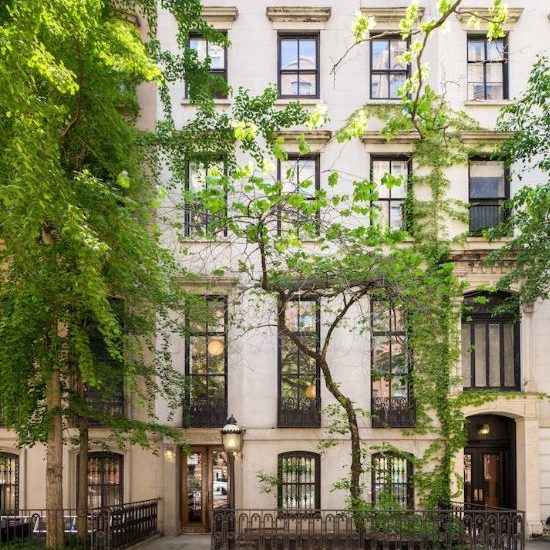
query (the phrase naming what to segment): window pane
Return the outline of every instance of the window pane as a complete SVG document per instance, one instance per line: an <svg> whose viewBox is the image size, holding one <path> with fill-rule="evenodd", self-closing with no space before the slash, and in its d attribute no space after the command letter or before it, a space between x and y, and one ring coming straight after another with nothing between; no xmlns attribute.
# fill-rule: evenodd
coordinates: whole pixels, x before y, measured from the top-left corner
<svg viewBox="0 0 550 550"><path fill-rule="evenodd" d="M298 74L291 73L293 74L281 74L281 95L292 95L294 96L299 95L299 81Z"/></svg>
<svg viewBox="0 0 550 550"><path fill-rule="evenodd" d="M484 86L483 83L468 83L468 100L484 100L485 98Z"/></svg>
<svg viewBox="0 0 550 550"><path fill-rule="evenodd" d="M408 173L408 168L407 161L403 160L393 160L391 163L391 171L392 175L398 178L402 179L401 185L395 186L391 189L391 194L392 198L404 198L406 193L406 181Z"/></svg>
<svg viewBox="0 0 550 550"><path fill-rule="evenodd" d="M373 203L374 210L372 214L372 220L374 224L382 226L387 226L389 222L389 201L378 201Z"/></svg>
<svg viewBox="0 0 550 550"><path fill-rule="evenodd" d="M506 323L503 328L504 332L504 383L506 387L514 387L516 383L515 376L515 357L514 334L514 326L510 323Z"/></svg>
<svg viewBox="0 0 550 550"><path fill-rule="evenodd" d="M497 100L503 98L503 85L501 84L487 84L486 87L486 98L489 99L493 99Z"/></svg>
<svg viewBox="0 0 550 550"><path fill-rule="evenodd" d="M487 63L486 66L486 79L487 83L503 83L503 63Z"/></svg>
<svg viewBox="0 0 550 550"><path fill-rule="evenodd" d="M486 324L476 324L475 327L475 383L477 387L484 387L487 385L486 374L486 338L485 334Z"/></svg>
<svg viewBox="0 0 550 550"><path fill-rule="evenodd" d="M398 98L399 96L398 92L403 86L405 82L406 78L406 74L390 74L390 98Z"/></svg>
<svg viewBox="0 0 550 550"><path fill-rule="evenodd" d="M390 211L390 226L395 229L400 229L402 226L403 220L402 205L401 201L397 202L391 200L389 209Z"/></svg>
<svg viewBox="0 0 550 550"><path fill-rule="evenodd" d="M484 47L485 41L482 39L477 40L475 39L468 39L468 61L483 61L485 58L485 45Z"/></svg>
<svg viewBox="0 0 550 550"><path fill-rule="evenodd" d="M373 331L390 331L390 311L388 307L387 308L387 303L381 300L372 300L371 303L372 327Z"/></svg>
<svg viewBox="0 0 550 550"><path fill-rule="evenodd" d="M303 96L316 95L317 92L316 87L316 74L300 74L299 76L298 95Z"/></svg>
<svg viewBox="0 0 550 550"><path fill-rule="evenodd" d="M391 373L390 368L390 340L388 337L378 336L374 336L372 342L373 348L372 357L373 363L372 367L376 378L389 378Z"/></svg>
<svg viewBox="0 0 550 550"><path fill-rule="evenodd" d="M389 40L372 40L372 70L389 70Z"/></svg>
<svg viewBox="0 0 550 550"><path fill-rule="evenodd" d="M200 164L190 163L189 166L189 191L198 192L206 188L206 169L204 165Z"/></svg>
<svg viewBox="0 0 550 550"><path fill-rule="evenodd" d="M471 340L470 336L471 332L471 325L463 322L461 332L462 332L461 345L461 360L463 384L465 388L471 387L472 383L471 376Z"/></svg>
<svg viewBox="0 0 550 550"><path fill-rule="evenodd" d="M403 40L392 40L390 44L390 67L392 70L399 69L406 69L407 66L405 62L400 62L397 58L405 52L407 48L407 43Z"/></svg>
<svg viewBox="0 0 550 550"><path fill-rule="evenodd" d="M299 66L300 70L316 70L316 41L313 39L301 39L299 43Z"/></svg>
<svg viewBox="0 0 550 550"><path fill-rule="evenodd" d="M207 355L207 338L204 336L190 336L190 351L189 374L205 374L207 371L207 363L206 359Z"/></svg>
<svg viewBox="0 0 550 550"><path fill-rule="evenodd" d="M215 332L221 333L225 331L225 313L226 305L224 299L209 299L208 302L208 307L209 315L213 317L208 324L208 330L210 333Z"/></svg>
<svg viewBox="0 0 550 550"><path fill-rule="evenodd" d="M198 59L202 61L206 58L207 54L207 43L205 39L200 37L192 37L189 42L190 48L196 50Z"/></svg>
<svg viewBox="0 0 550 550"><path fill-rule="evenodd" d="M476 83L483 84L484 78L484 63L473 63L475 64L470 63L468 66L468 83Z"/></svg>
<svg viewBox="0 0 550 550"><path fill-rule="evenodd" d="M225 69L225 48L222 46L214 44L208 44L208 54L211 59L211 69Z"/></svg>
<svg viewBox="0 0 550 550"><path fill-rule="evenodd" d="M371 97L376 98L389 98L388 92L389 86L388 79L388 75L381 75L371 74Z"/></svg>
<svg viewBox="0 0 550 550"><path fill-rule="evenodd" d="M502 40L487 41L487 61L504 61L504 41Z"/></svg>
<svg viewBox="0 0 550 550"><path fill-rule="evenodd" d="M382 178L385 174L390 172L390 160L375 160L372 162L373 172L373 181L380 185L382 180Z"/></svg>
<svg viewBox="0 0 550 550"><path fill-rule="evenodd" d="M500 324L489 324L489 385L493 387L500 387L501 383L500 376Z"/></svg>
<svg viewBox="0 0 550 550"><path fill-rule="evenodd" d="M495 198L493 199L505 198L505 179L504 166L501 161L470 161L470 199L480 199Z"/></svg>
<svg viewBox="0 0 550 550"><path fill-rule="evenodd" d="M281 39L281 69L298 69L298 41L295 39Z"/></svg>

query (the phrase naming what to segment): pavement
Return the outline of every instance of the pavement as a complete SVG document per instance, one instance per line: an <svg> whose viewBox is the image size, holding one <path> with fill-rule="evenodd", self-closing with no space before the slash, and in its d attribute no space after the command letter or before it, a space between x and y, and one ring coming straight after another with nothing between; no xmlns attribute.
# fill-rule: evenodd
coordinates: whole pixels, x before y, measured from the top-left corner
<svg viewBox="0 0 550 550"><path fill-rule="evenodd" d="M184 535L169 537L156 537L133 547L131 549L140 550L205 550L210 549L210 535ZM550 542L538 541L527 541L526 550L550 550Z"/></svg>

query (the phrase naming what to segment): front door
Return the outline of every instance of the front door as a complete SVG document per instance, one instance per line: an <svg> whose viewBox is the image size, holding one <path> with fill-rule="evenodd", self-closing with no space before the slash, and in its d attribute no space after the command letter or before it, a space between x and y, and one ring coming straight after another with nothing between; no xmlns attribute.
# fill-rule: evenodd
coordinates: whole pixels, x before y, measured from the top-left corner
<svg viewBox="0 0 550 550"><path fill-rule="evenodd" d="M182 529L187 532L209 532L210 524L213 510L229 506L229 472L227 456L222 447L214 446L197 446L191 448L188 454L183 454L182 474Z"/></svg>

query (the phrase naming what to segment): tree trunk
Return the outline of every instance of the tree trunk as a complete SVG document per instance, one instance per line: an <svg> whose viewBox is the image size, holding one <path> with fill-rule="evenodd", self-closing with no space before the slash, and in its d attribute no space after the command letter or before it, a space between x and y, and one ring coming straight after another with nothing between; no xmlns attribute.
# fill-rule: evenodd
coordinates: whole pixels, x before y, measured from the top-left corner
<svg viewBox="0 0 550 550"><path fill-rule="evenodd" d="M59 370L54 370L51 374L47 384L47 410L50 417L47 441L46 472L46 495L47 521L47 529L46 548L51 549L58 549L63 547L64 541L63 492L63 444L61 403L61 380Z"/></svg>
<svg viewBox="0 0 550 550"><path fill-rule="evenodd" d="M88 513L88 463L89 433L88 418L81 416L79 418L79 437L78 476L77 485L78 489L77 498L77 529L79 542L82 548L88 548L88 523L87 519ZM85 389L80 374L77 374L77 395L79 400L83 403L85 399Z"/></svg>

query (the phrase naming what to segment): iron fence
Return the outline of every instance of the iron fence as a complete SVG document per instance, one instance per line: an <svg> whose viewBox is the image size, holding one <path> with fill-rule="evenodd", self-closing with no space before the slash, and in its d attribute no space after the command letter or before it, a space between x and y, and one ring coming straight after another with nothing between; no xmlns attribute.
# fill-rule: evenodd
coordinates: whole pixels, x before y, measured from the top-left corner
<svg viewBox="0 0 550 550"><path fill-rule="evenodd" d="M78 514L75 509L53 510L22 510L0 511L0 546L1 550L32 549L45 548L48 530L60 522L63 526L65 547L75 549L100 550L116 550L128 547L157 533L158 500L147 500L107 508L90 510L86 515L87 534L84 540L78 536Z"/></svg>
<svg viewBox="0 0 550 550"><path fill-rule="evenodd" d="M343 510L326 510L286 513L279 510L218 510L214 512L212 527L212 550L388 550L525 550L525 522L523 513L515 510L474 510L454 506L447 510L398 510L390 511L376 510L358 514Z"/></svg>

